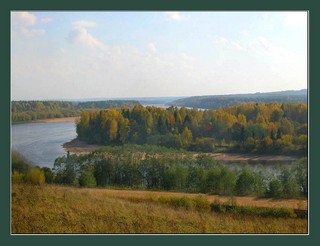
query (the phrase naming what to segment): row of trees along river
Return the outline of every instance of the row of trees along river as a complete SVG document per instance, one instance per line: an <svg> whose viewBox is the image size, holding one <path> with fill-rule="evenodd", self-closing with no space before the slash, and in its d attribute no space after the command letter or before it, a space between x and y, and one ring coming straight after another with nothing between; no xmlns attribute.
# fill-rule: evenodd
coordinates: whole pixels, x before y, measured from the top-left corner
<svg viewBox="0 0 320 246"><path fill-rule="evenodd" d="M248 165L232 168L217 161L210 156L203 154L195 158L187 152L158 146L146 145L125 145L112 147L108 146L90 154L82 155L69 155L57 158L53 169L45 167L41 168L35 167L31 168L15 155L13 154L12 177L15 182L21 182L25 181L38 183L42 182L64 184L85 187L117 187L137 189L166 190L184 192L229 195L251 196L281 198L290 198L307 197L308 193L307 159L303 158L293 163L289 167L279 166L272 170L266 169L262 166L254 168Z"/></svg>

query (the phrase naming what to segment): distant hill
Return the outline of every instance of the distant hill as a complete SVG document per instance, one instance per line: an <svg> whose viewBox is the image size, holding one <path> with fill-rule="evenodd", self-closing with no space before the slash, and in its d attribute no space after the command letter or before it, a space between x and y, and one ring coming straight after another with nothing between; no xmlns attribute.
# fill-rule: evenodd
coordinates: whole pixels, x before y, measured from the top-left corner
<svg viewBox="0 0 320 246"><path fill-rule="evenodd" d="M168 103L168 106L182 106L199 108L208 109L216 109L220 107L226 107L234 105L241 103L250 102L274 102L278 103L287 102L302 102L307 103L307 89L303 89L301 90L292 90L276 92L261 93L243 94L219 95L196 96L179 99L172 102Z"/></svg>

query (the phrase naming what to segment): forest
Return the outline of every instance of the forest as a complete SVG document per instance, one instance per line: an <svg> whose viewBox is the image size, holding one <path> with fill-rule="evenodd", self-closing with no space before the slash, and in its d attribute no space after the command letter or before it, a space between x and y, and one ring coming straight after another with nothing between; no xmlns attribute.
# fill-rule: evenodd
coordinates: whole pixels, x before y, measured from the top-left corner
<svg viewBox="0 0 320 246"><path fill-rule="evenodd" d="M168 105L179 106L184 106L193 108L193 107L205 109L217 109L220 107L226 107L234 105L241 103L250 102L255 102L259 103L264 102L266 103L271 102L279 103L292 102L300 102L307 103L307 89L295 91L289 91L271 92L265 93L243 94L219 95L201 96L197 96L179 99L169 103Z"/></svg>
<svg viewBox="0 0 320 246"><path fill-rule="evenodd" d="M139 144L153 144L180 149L205 152L219 152L224 151L248 153L291 154L306 156L308 145L308 119L307 103L245 103L215 110L205 110L171 107L166 109L154 107L144 107L140 105L136 105L131 109L124 107L120 109L110 109L87 112L82 112L81 117L77 124L77 130L78 138L89 143L94 143L106 145Z"/></svg>
<svg viewBox="0 0 320 246"><path fill-rule="evenodd" d="M57 118L68 117L72 117L79 116L83 111L87 111L99 109L112 108L118 108L124 106L131 108L135 105L139 105L139 102L131 100L110 100L106 101L91 101L87 102L55 101L12 101L12 122L22 122L43 119Z"/></svg>

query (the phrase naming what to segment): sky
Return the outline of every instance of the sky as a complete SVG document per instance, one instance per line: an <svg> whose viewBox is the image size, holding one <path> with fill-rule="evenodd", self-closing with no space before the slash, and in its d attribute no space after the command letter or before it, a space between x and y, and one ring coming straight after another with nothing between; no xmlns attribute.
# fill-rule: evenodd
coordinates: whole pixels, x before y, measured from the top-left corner
<svg viewBox="0 0 320 246"><path fill-rule="evenodd" d="M238 12L234 11L226 12L186 12L162 11L129 12L106 11L92 12L22 12L12 11L11 16L11 100L39 100L64 99L147 97L196 96L264 92L305 89L308 85L307 76L307 29L307 12Z"/></svg>

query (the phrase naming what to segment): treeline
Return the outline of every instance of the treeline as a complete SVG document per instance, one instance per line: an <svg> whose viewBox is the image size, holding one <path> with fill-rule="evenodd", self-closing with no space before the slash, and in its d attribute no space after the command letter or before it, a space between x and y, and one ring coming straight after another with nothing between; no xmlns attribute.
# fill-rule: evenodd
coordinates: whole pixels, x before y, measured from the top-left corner
<svg viewBox="0 0 320 246"><path fill-rule="evenodd" d="M206 152L226 149L248 153L281 153L306 155L308 146L307 104L303 103L244 103L239 105L213 110L203 110L171 107L166 109L154 107L145 107L137 105L132 108L110 109L91 112L82 112L80 120L77 124L77 130L78 138L87 142L109 145L116 145L129 143L138 144L154 144L181 149Z"/></svg>
<svg viewBox="0 0 320 246"><path fill-rule="evenodd" d="M31 167L16 154L12 155L12 181L18 183L25 182L38 185L49 183L72 185L78 187L123 187L137 189L164 190L194 193L205 193L210 194L248 196L280 198L289 198L306 197L308 193L308 168L307 159L303 158L293 163L288 167L278 167L271 171L261 166L253 168L248 165L236 168L230 168L217 161L213 157L203 154L195 158L190 154L155 146L149 146L145 152L140 152L142 146L128 145L123 146L110 147L85 155L69 155L57 158L52 169L45 167Z"/></svg>
<svg viewBox="0 0 320 246"><path fill-rule="evenodd" d="M191 156L172 152L152 153L139 152L135 151L131 152L121 151L122 147L112 147L116 149L112 152L96 152L89 155L83 155L79 156L75 155L66 156L56 159L54 166L55 180L56 183L87 187L103 187L107 186L128 187L136 189L167 190L183 192L200 193L206 193L224 195L255 196L261 197L290 198L303 196L307 196L308 192L307 182L307 160L305 158L292 164L291 168L280 168L275 171L267 170L262 167L254 169L247 165L241 168L229 168L217 161L213 158L204 154L194 158Z"/></svg>
<svg viewBox="0 0 320 246"><path fill-rule="evenodd" d="M243 94L222 95L202 96L198 96L179 99L169 103L171 105L176 106L180 106L193 107L205 109L217 109L221 107L227 107L235 105L242 103L250 102L254 102L258 103L263 102L267 103L270 102L281 103L296 102L300 102L307 103L307 89L296 91L286 91L265 93Z"/></svg>
<svg viewBox="0 0 320 246"><path fill-rule="evenodd" d="M66 117L73 117L78 116L84 111L111 108L119 108L125 106L131 108L135 105L139 105L139 102L135 101L125 100L109 100L107 101L99 101L81 102L59 101L12 101L12 122L18 122L29 121L41 119L59 118Z"/></svg>

